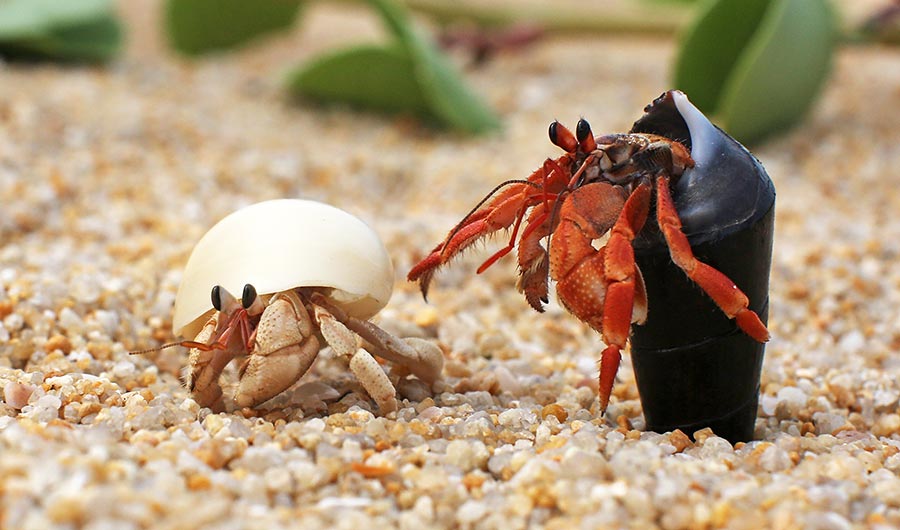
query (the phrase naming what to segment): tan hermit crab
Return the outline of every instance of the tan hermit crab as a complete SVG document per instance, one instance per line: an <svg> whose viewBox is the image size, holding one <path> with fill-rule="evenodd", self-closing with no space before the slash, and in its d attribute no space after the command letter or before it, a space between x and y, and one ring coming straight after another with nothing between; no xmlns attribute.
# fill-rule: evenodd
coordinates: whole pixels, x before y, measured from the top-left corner
<svg viewBox="0 0 900 530"><path fill-rule="evenodd" d="M438 346L421 339L399 339L366 320L386 305L394 283L391 261L378 236L361 220L335 207L308 200L282 199L258 203L239 210L221 220L202 237L189 258L175 302L173 329L176 335L194 338L177 344L191 348L185 376L187 385L198 404L220 410L224 408L223 392L218 379L229 361L242 357L234 400L238 407L256 407L290 387L306 373L325 344L348 360L349 368L377 404L381 413L397 410L396 389L370 352L405 367L404 375L412 373L429 385L441 375L443 355ZM228 291L241 292L240 301Z"/></svg>

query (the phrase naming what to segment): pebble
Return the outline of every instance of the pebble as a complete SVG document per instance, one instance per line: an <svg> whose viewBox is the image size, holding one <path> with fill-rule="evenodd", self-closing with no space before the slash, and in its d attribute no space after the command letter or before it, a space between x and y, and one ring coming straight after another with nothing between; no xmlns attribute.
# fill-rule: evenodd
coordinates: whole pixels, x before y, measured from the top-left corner
<svg viewBox="0 0 900 530"><path fill-rule="evenodd" d="M808 398L807 394L800 389L795 387L784 387L779 390L776 397L778 402L785 402L796 407L800 407L805 405Z"/></svg>
<svg viewBox="0 0 900 530"><path fill-rule="evenodd" d="M446 463L459 467L462 471L467 472L473 469L483 467L491 455L483 442L479 441L470 442L461 440L453 440L447 445L446 452Z"/></svg>

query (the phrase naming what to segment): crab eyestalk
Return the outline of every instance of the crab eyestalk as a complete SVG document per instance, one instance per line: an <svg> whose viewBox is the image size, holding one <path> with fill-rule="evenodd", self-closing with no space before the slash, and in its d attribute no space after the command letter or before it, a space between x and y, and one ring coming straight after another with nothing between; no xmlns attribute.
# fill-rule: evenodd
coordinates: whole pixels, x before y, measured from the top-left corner
<svg viewBox="0 0 900 530"><path fill-rule="evenodd" d="M765 345L742 333L673 262L660 232L649 225L635 241L635 257L645 282L650 305L646 323L632 327L631 357L648 430L663 432L679 429L689 434L706 427L733 443L753 439ZM746 293L752 310L766 323L768 315L768 288L773 239L775 188L760 162L736 141L714 125L679 91L668 91L646 108L644 116L635 122L631 132L656 134L676 140L688 147L695 163L672 187L672 195L686 235L697 258L727 275Z"/></svg>

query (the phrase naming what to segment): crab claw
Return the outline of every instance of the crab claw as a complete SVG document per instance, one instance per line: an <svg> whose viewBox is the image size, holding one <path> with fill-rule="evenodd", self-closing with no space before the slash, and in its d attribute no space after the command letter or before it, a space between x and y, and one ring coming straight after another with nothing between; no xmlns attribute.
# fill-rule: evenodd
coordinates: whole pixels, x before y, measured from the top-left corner
<svg viewBox="0 0 900 530"><path fill-rule="evenodd" d="M276 295L266 308L256 330L255 345L248 359L240 371L240 380L234 398L238 407L254 407L274 397L295 383L311 366L319 350L319 342L313 334L312 324L309 315L296 294L288 292Z"/></svg>

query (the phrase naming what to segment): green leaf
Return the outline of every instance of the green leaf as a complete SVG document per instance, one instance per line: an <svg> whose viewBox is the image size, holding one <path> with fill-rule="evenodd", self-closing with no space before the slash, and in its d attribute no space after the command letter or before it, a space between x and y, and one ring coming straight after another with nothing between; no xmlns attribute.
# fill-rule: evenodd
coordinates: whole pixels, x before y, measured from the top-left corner
<svg viewBox="0 0 900 530"><path fill-rule="evenodd" d="M110 0L8 0L0 3L0 56L19 58L84 61L103 61L111 59L120 49L122 38L122 29L113 12Z"/></svg>
<svg viewBox="0 0 900 530"><path fill-rule="evenodd" d="M705 112L715 115L729 133L745 143L755 142L798 121L813 103L827 76L831 63L836 30L833 17L825 0L710 0L701 10L697 19L684 36L675 65L674 85L689 95L694 103Z"/></svg>
<svg viewBox="0 0 900 530"><path fill-rule="evenodd" d="M761 26L758 35L734 69L734 73L725 88L721 104L722 124L737 137L753 142L763 138L769 133L786 129L803 116L815 100L830 71L836 30L833 17L824 0L783 0L776 3L768 13Z"/></svg>
<svg viewBox="0 0 900 530"><path fill-rule="evenodd" d="M197 55L230 48L244 44L253 39L266 34L289 28L297 18L301 0L168 0L165 7L165 19L169 38L174 48L187 55Z"/></svg>
<svg viewBox="0 0 900 530"><path fill-rule="evenodd" d="M413 74L414 64L406 49L399 46L388 46L362 45L320 57L313 62L292 72L288 77L288 88L291 93L321 101L339 101L359 107L379 110L392 113L406 112L424 117L434 117Z"/></svg>
<svg viewBox="0 0 900 530"><path fill-rule="evenodd" d="M693 103L706 112L711 112L717 107L723 87L731 73L734 64L752 38L765 13L770 0L712 0L705 3L694 22L687 30L682 40L675 65L675 86L688 94Z"/></svg>
<svg viewBox="0 0 900 530"><path fill-rule="evenodd" d="M297 69L289 76L288 87L293 94L312 98L324 102L340 102L382 112L413 114L445 126L472 133L480 133L497 127L499 122L490 109L467 88L454 68L432 43L417 33L403 10L390 0L370 0L395 38L394 42L387 46L360 46L323 56L306 66Z"/></svg>
<svg viewBox="0 0 900 530"><path fill-rule="evenodd" d="M368 0L380 12L387 26L406 48L414 63L414 74L429 105L431 110L441 121L454 128L471 133L483 133L499 127L499 121L490 108L485 105L478 97L467 88L457 71L446 57L436 48L434 44L417 33L405 12L391 0Z"/></svg>

